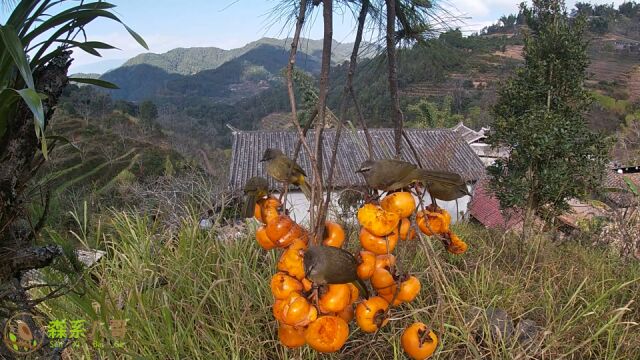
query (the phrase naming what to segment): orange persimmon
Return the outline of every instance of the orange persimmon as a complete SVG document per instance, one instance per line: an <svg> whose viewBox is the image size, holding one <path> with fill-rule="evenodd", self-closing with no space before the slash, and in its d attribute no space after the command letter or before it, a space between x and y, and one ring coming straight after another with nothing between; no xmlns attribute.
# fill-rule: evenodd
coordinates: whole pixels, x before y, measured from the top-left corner
<svg viewBox="0 0 640 360"><path fill-rule="evenodd" d="M321 313L332 313L341 311L350 304L351 292L350 287L346 284L331 284L326 287L326 292L321 295L318 302L318 306Z"/></svg>
<svg viewBox="0 0 640 360"><path fill-rule="evenodd" d="M308 279L307 278L303 278L301 281L304 291L311 291L312 287L313 287L313 283Z"/></svg>
<svg viewBox="0 0 640 360"><path fill-rule="evenodd" d="M341 318L336 316L327 315L318 318L309 325L305 332L305 340L310 347L317 351L325 353L336 352L344 345L349 335L349 328L347 322Z"/></svg>
<svg viewBox="0 0 640 360"><path fill-rule="evenodd" d="M307 230L294 222L290 228L288 232L279 239L275 241L277 247L284 248L288 246L296 240L300 240L304 242L304 243L308 243L309 234ZM269 230L269 226L267 226L267 231Z"/></svg>
<svg viewBox="0 0 640 360"><path fill-rule="evenodd" d="M398 214L401 218L405 218L410 216L414 212L416 208L416 204L415 200L413 196L410 192L396 192L390 194L383 198L380 204L384 210Z"/></svg>
<svg viewBox="0 0 640 360"><path fill-rule="evenodd" d="M265 226L260 226L256 231L256 240L261 247L266 250L270 250L276 247L276 243L270 239L267 235Z"/></svg>
<svg viewBox="0 0 640 360"><path fill-rule="evenodd" d="M376 236L383 236L387 235L396 229L400 219L399 215L392 212L386 211L379 206L372 204L366 204L358 210L357 216L359 223L371 233Z"/></svg>
<svg viewBox="0 0 640 360"><path fill-rule="evenodd" d="M355 302L359 297L360 295L360 291L357 286L356 286L352 283L350 283L346 285L348 285L350 290L350 297L349 304L351 304Z"/></svg>
<svg viewBox="0 0 640 360"><path fill-rule="evenodd" d="M435 351L438 344L438 338L424 323L416 322L405 329L401 337L401 343L404 350L413 360L424 360L429 358Z"/></svg>
<svg viewBox="0 0 640 360"><path fill-rule="evenodd" d="M273 241L277 243L281 238L289 232L295 223L288 215L279 215L278 218L271 221L267 223L266 228L267 236Z"/></svg>
<svg viewBox="0 0 640 360"><path fill-rule="evenodd" d="M372 276L375 269L375 265L376 255L369 251L364 250L359 252L359 264L357 268L357 273L359 278L363 280L368 280Z"/></svg>
<svg viewBox="0 0 640 360"><path fill-rule="evenodd" d="M385 268L389 269L393 266L394 266L396 262L396 257L392 254L385 254L381 255L377 255L376 257L375 264L375 268Z"/></svg>
<svg viewBox="0 0 640 360"><path fill-rule="evenodd" d="M456 235L450 231L449 235L450 241L447 247L447 251L453 254L458 255L464 253L468 249L468 245Z"/></svg>
<svg viewBox="0 0 640 360"><path fill-rule="evenodd" d="M347 322L348 323L352 321L355 315L355 310L353 304L350 304L341 311L335 314L337 316L341 318Z"/></svg>
<svg viewBox="0 0 640 360"><path fill-rule="evenodd" d="M416 234L415 229L411 226L411 222L408 218L404 218L401 220L400 227L400 233L399 231L400 240L412 240L415 238Z"/></svg>
<svg viewBox="0 0 640 360"><path fill-rule="evenodd" d="M388 269L384 268L377 268L374 272L370 280L373 287L379 293L387 293L395 291L396 285L395 279Z"/></svg>
<svg viewBox="0 0 640 360"><path fill-rule="evenodd" d="M356 316L356 321L358 325L364 332L371 333L376 331L388 323L388 319L386 312L389 306L388 302L379 296L374 296L362 302L357 305L355 314Z"/></svg>
<svg viewBox="0 0 640 360"><path fill-rule="evenodd" d="M419 211L416 217L416 221L420 229L425 235L430 236L437 234L442 234L446 233L449 229L450 221L451 220L450 216L446 210L438 208L434 211L427 210Z"/></svg>
<svg viewBox="0 0 640 360"><path fill-rule="evenodd" d="M293 277L301 281L304 277L303 256L307 246L303 240L295 240L282 254L277 264L277 270L284 272Z"/></svg>
<svg viewBox="0 0 640 360"><path fill-rule="evenodd" d="M278 336L281 343L285 346L289 348L296 348L302 346L306 343L304 335L305 331L304 327L295 327L280 323L278 326Z"/></svg>
<svg viewBox="0 0 640 360"><path fill-rule="evenodd" d="M282 272L278 272L272 277L270 285L273 295L275 299L285 299L293 292L300 292L303 290L303 286L301 282L294 278Z"/></svg>
<svg viewBox="0 0 640 360"><path fill-rule="evenodd" d="M398 239L398 233L397 229L393 230L391 233L386 236L377 236L373 234L365 228L363 227L360 232L359 237L361 245L365 250L372 252L377 255L386 254L391 252L395 249Z"/></svg>
<svg viewBox="0 0 640 360"><path fill-rule="evenodd" d="M341 225L337 223L329 221L325 221L325 228L324 235L323 244L327 246L331 246L341 248L345 240L345 234L344 230Z"/></svg>
<svg viewBox="0 0 640 360"><path fill-rule="evenodd" d="M409 276L406 280L402 282L397 290L397 295L394 291L389 294L385 294L381 295L386 301L391 302L395 294L395 299L393 301L393 306L397 306L404 302L410 302L414 300L417 296L421 288L421 285L418 279L414 276Z"/></svg>
<svg viewBox="0 0 640 360"><path fill-rule="evenodd" d="M288 298L284 300L284 305L282 305L282 323L292 326L306 326L317 318L317 309L309 303L307 299L298 293L292 293Z"/></svg>
<svg viewBox="0 0 640 360"><path fill-rule="evenodd" d="M281 205L278 199L272 197L268 197L270 198L265 198L258 201L257 203L261 208L260 214L262 218L258 220L260 220L265 224L269 223L273 221L278 218Z"/></svg>

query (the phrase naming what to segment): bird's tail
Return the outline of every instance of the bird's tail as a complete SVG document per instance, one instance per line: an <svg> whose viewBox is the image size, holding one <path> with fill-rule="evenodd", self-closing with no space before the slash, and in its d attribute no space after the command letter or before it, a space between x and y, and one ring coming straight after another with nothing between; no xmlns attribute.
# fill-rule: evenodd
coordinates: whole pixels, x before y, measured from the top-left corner
<svg viewBox="0 0 640 360"><path fill-rule="evenodd" d="M358 279L352 283L359 289L360 293L364 299L368 299L369 297L369 293L365 283L360 279Z"/></svg>
<svg viewBox="0 0 640 360"><path fill-rule="evenodd" d="M311 188L307 182L304 176L301 176L300 179L299 184L298 184L300 188L304 194L307 199L310 200L311 198Z"/></svg>
<svg viewBox="0 0 640 360"><path fill-rule="evenodd" d="M246 199L245 206L243 210L243 217L246 218L251 218L254 216L256 201L257 203L257 195L255 194L247 194Z"/></svg>
<svg viewBox="0 0 640 360"><path fill-rule="evenodd" d="M458 174L449 172L419 169L420 173L420 178L424 180L427 183L435 182L442 183L457 185L464 185L465 183L462 177Z"/></svg>

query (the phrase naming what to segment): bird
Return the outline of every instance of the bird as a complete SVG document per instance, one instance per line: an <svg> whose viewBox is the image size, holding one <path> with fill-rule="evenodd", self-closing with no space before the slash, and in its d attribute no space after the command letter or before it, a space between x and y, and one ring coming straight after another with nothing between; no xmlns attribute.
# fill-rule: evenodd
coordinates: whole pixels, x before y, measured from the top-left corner
<svg viewBox="0 0 640 360"><path fill-rule="evenodd" d="M358 288L365 298L369 296L367 288L363 281L358 277L357 272L358 263L354 256L349 252L340 248L320 245L310 246L304 254L303 261L305 277L312 281L314 285L343 284L352 283Z"/></svg>
<svg viewBox="0 0 640 360"><path fill-rule="evenodd" d="M459 174L442 171L428 170L419 168L415 165L405 161L392 159L383 159L379 160L370 160L364 161L356 172L361 173L370 188L387 192L393 192L410 186L416 183L420 183L426 187L432 197L446 201L451 201L466 195L470 195L467 189L465 182Z"/></svg>
<svg viewBox="0 0 640 360"><path fill-rule="evenodd" d="M306 174L300 166L284 154L280 149L267 148L264 153L261 162L266 162L266 173L281 183L290 184L298 185L308 200L311 198L311 189L309 185L306 181ZM285 193L287 190L285 187Z"/></svg>
<svg viewBox="0 0 640 360"><path fill-rule="evenodd" d="M245 206L243 212L244 218L250 218L254 216L255 206L256 202L260 199L268 195L269 187L268 180L263 177L256 176L258 177L253 177L247 180L244 187L244 193L246 197L245 202Z"/></svg>

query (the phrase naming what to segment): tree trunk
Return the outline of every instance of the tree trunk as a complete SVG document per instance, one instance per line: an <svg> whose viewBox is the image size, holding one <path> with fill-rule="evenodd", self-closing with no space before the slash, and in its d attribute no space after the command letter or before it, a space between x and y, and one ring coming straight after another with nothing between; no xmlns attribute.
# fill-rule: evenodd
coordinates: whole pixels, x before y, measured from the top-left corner
<svg viewBox="0 0 640 360"><path fill-rule="evenodd" d="M39 142L35 135L33 125L33 115L26 105L21 102L12 118L2 139L0 165L0 282L4 282L8 279L19 275L21 271L47 266L57 256L61 254L59 247L30 247L29 240L32 230L25 224L29 223L24 205L29 201L22 196L33 173L34 158L39 148ZM70 64L69 53L63 55L50 61L45 67L34 73L37 91L46 95L46 99L43 103L45 110L45 117L49 122L62 91L68 82L67 71ZM22 256L16 257L17 253Z"/></svg>
<svg viewBox="0 0 640 360"><path fill-rule="evenodd" d="M392 117L394 124L395 153L396 158L400 158L402 147L402 140L403 116L400 107L398 92L397 67L396 57L395 40L396 0L385 0L387 8L387 25L386 38L388 69L388 79L392 110Z"/></svg>
<svg viewBox="0 0 640 360"><path fill-rule="evenodd" d="M316 229L315 233L316 243L320 243L323 237L324 224L322 211L323 197L323 136L323 130L326 124L326 99L328 91L331 60L333 25L332 19L333 13L333 0L323 0L323 20L324 28L323 47L318 104L318 120L315 127L315 153L318 165L318 182L314 184L311 199L311 209L317 208L318 212L316 219L312 211L310 218L312 226Z"/></svg>

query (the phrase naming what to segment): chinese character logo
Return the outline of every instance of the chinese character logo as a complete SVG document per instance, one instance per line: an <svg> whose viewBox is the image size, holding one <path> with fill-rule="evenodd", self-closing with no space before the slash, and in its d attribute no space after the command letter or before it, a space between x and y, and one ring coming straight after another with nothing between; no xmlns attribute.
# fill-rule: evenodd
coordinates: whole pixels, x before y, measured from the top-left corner
<svg viewBox="0 0 640 360"><path fill-rule="evenodd" d="M42 330L44 324L43 320L28 313L17 313L7 320L4 326L2 336L3 341L7 348L14 353L22 355L34 352L41 348L44 342L44 333Z"/></svg>

